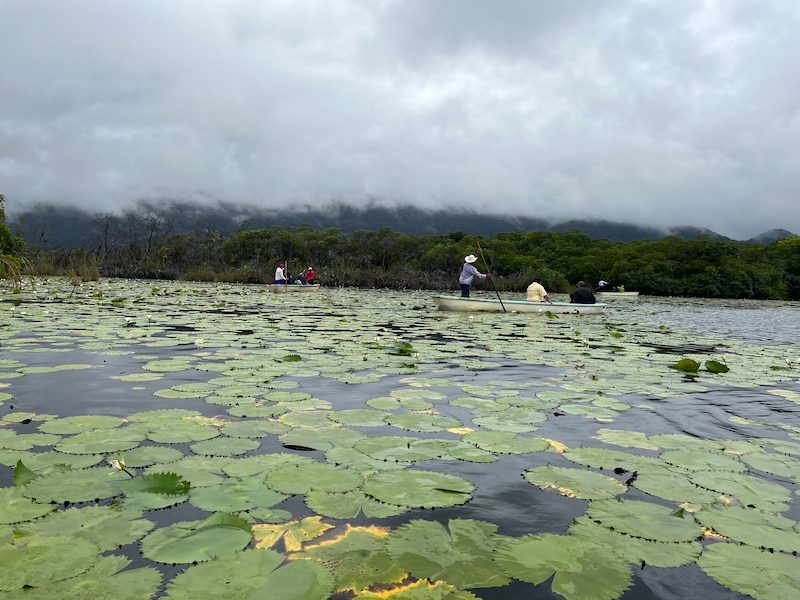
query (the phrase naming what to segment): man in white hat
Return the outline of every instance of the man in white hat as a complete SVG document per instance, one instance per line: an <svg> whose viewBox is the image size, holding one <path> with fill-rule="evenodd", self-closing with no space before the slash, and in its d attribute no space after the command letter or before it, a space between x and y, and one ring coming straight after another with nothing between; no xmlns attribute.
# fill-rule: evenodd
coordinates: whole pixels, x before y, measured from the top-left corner
<svg viewBox="0 0 800 600"><path fill-rule="evenodd" d="M477 261L477 257L471 254L464 257L464 264L459 278L459 282L461 289L461 297L470 297L470 289L475 276L484 279L488 276L479 272L473 264Z"/></svg>

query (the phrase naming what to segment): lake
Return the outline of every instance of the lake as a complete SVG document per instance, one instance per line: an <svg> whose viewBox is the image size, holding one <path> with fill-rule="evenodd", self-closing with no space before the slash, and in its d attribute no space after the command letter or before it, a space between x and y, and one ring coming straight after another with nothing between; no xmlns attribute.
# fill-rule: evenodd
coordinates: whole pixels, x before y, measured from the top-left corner
<svg viewBox="0 0 800 600"><path fill-rule="evenodd" d="M20 294L0 291L0 537L6 543L0 588L14 598L26 584L45 597L68 597L90 581L100 596L196 598L280 590L280 599L433 598L504 600L523 598L723 599L779 597L800 585L800 499L800 352L796 343L799 303L639 297L611 302L603 316L436 312L431 292L323 288L317 293L275 295L262 286L158 281L41 279ZM42 547L48 547L50 570L32 567Z"/></svg>

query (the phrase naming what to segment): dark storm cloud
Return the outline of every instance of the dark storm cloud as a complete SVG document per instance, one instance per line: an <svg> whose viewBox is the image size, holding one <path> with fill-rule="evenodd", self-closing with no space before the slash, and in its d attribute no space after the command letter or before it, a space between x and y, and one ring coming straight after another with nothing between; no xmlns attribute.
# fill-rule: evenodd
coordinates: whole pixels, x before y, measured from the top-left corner
<svg viewBox="0 0 800 600"><path fill-rule="evenodd" d="M135 2L95 0L8 0L0 3L0 81L0 191L6 194L9 211L37 202L77 205L100 211L127 206L141 198L216 198L267 207L370 199L565 219L598 217L652 225L697 225L742 239L779 226L800 233L800 212L793 208L800 183L800 89L799 6L787 0L564 1L483 0L269 0L139 0Z"/></svg>

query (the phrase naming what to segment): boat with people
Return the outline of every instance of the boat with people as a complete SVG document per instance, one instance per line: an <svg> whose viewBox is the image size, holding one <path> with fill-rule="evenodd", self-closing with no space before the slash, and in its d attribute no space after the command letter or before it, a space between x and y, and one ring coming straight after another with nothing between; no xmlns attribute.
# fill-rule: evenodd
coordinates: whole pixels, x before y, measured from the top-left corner
<svg viewBox="0 0 800 600"><path fill-rule="evenodd" d="M277 293L296 292L317 292L320 288L320 284L276 284L267 284L268 291Z"/></svg>
<svg viewBox="0 0 800 600"><path fill-rule="evenodd" d="M565 302L531 302L519 300L506 300L442 295L438 295L433 298L434 303L438 309L444 311L467 312L549 313L554 314L602 314L607 305L603 303L589 304L580 304Z"/></svg>
<svg viewBox="0 0 800 600"><path fill-rule="evenodd" d="M636 291L595 291L594 294L596 298L600 299L600 298L612 300L613 299L633 299L638 298L640 292Z"/></svg>

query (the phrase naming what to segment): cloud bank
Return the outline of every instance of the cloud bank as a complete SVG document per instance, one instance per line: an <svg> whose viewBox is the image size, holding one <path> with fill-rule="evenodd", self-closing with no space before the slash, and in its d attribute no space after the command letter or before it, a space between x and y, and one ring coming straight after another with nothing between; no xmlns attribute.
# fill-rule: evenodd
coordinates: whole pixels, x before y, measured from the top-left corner
<svg viewBox="0 0 800 600"><path fill-rule="evenodd" d="M660 227L695 225L741 240L775 227L800 232L800 211L796 208L800 179L800 35L800 4L786 0L647 0L532 2L525 0L169 0L8 0L0 3L0 82L0 191L6 195L8 213L39 203L75 206L94 211L125 209L142 199L219 200L264 208L319 206L329 202L405 204L557 219L600 218Z"/></svg>

